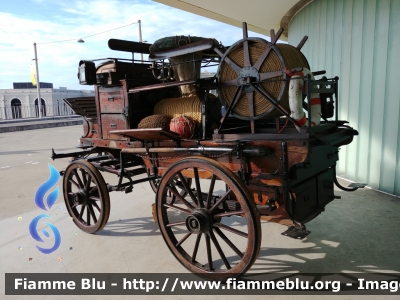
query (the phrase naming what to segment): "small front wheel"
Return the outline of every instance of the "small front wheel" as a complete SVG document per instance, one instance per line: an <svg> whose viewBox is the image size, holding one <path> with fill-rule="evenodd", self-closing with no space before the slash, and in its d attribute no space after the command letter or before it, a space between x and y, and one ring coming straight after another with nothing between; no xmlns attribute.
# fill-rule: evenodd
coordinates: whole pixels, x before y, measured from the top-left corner
<svg viewBox="0 0 400 300"><path fill-rule="evenodd" d="M85 160L76 160L68 166L64 174L63 185L64 200L69 213L76 225L85 232L90 233L95 233L103 229L108 220L110 212L110 201L107 186L100 172L90 163Z"/></svg>

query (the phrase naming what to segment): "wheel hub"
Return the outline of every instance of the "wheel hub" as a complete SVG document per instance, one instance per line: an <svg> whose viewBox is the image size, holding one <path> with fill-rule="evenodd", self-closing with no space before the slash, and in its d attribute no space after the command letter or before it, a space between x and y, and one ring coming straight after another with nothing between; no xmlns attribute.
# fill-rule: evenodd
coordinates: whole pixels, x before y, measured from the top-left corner
<svg viewBox="0 0 400 300"><path fill-rule="evenodd" d="M87 193L83 190L79 190L79 191L73 194L72 198L74 206L82 204L86 204L88 201Z"/></svg>
<svg viewBox="0 0 400 300"><path fill-rule="evenodd" d="M196 234L200 233L204 233L208 231L212 228L213 222L212 223L212 218L206 209L195 209L186 219L186 225L188 230L192 233Z"/></svg>
<svg viewBox="0 0 400 300"><path fill-rule="evenodd" d="M238 78L238 85L244 85L244 92L248 93L249 92L253 92L254 88L248 83L253 82L258 82L260 81L260 77L259 72L256 68L248 66L249 67L244 67L240 72Z"/></svg>

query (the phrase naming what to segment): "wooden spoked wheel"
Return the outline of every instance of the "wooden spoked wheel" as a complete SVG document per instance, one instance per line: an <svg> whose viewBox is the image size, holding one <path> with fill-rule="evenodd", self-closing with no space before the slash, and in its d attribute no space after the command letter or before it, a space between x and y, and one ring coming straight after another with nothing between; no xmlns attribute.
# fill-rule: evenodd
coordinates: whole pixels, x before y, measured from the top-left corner
<svg viewBox="0 0 400 300"><path fill-rule="evenodd" d="M108 220L110 212L110 201L107 186L100 172L90 163L84 160L78 160L71 163L67 168L64 175L63 186L64 200L69 213L76 225L85 232L90 233L95 233L104 228Z"/></svg>
<svg viewBox="0 0 400 300"><path fill-rule="evenodd" d="M219 93L221 100L226 108L233 104L232 113L237 117L243 119L256 119L264 116L271 112L274 108L269 100L279 102L285 89L285 84L286 74L284 73L285 65L281 55L275 46L269 42L258 38L247 38L236 43L229 48L222 58L218 71ZM258 88L262 90L265 94L262 94L253 87L251 83L257 84Z"/></svg>
<svg viewBox="0 0 400 300"><path fill-rule="evenodd" d="M289 69L303 67L309 69L309 65L306 59L299 49L287 44L278 44L276 43L282 31L281 29L277 35L271 33L271 43L261 38L248 38L247 27L244 22L243 33L243 39L235 43L224 53L219 53L222 59L217 72L218 84L218 91L219 97L226 108L231 108L231 113L241 119L253 121L260 118L269 117L274 117L282 115L282 111L278 111L272 103L279 105L284 110L289 110L288 90L287 75L284 68Z"/></svg>
<svg viewBox="0 0 400 300"><path fill-rule="evenodd" d="M254 202L250 201L251 197L246 187L236 175L226 167L208 158L191 157L177 162L170 166L162 178L156 195L156 209L159 226L164 239L169 248L176 258L190 271L203 277L223 279L244 274L252 265L258 256L261 240L261 230L259 218ZM182 197L173 185L174 180L177 176L181 179L185 176L194 178L194 189L184 186L188 196ZM172 192L172 197L167 196Z"/></svg>

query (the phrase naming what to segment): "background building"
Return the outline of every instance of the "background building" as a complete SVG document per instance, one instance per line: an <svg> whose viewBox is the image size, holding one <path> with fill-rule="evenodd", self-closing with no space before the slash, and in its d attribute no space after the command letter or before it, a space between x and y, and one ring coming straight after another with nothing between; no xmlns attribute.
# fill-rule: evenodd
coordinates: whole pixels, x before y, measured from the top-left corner
<svg viewBox="0 0 400 300"><path fill-rule="evenodd" d="M328 77L339 76L339 118L350 122L360 133L353 143L341 149L338 171L343 177L359 182L365 182L371 187L400 196L400 85L398 81L397 71L400 66L400 0L250 0L246 1L232 0L221 0L217 1L207 0L153 0L161 3L226 23L240 27L243 22L247 22L249 30L269 36L269 30L282 27L285 33L281 38L296 46L306 34L309 38L302 50L308 60L313 71L326 70Z"/></svg>
<svg viewBox="0 0 400 300"><path fill-rule="evenodd" d="M36 117L39 117L39 108L37 94L37 89L30 82L13 83L14 89L0 89L0 119L10 119ZM48 83L40 82L41 92L41 96L42 116L56 116L73 114L73 111L66 105L64 103L63 98L80 97L94 96L94 90L70 90L65 87L59 87L58 89L54 89L52 83Z"/></svg>

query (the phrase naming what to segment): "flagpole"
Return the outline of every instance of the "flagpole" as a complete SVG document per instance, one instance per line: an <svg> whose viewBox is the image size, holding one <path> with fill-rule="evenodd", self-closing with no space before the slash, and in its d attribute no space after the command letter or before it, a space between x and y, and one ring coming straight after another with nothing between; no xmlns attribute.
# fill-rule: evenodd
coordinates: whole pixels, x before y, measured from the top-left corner
<svg viewBox="0 0 400 300"><path fill-rule="evenodd" d="M37 56L36 43L32 44L34 45L35 62L36 70L36 80L37 90L38 104L39 114L39 118L42 118L42 110L41 112L42 107L41 102L40 85L39 77L38 62Z"/></svg>
<svg viewBox="0 0 400 300"><path fill-rule="evenodd" d="M139 42L141 43L143 42L142 39L141 22L141 20L138 20L139 37ZM141 57L141 63L143 63L143 53L140 53Z"/></svg>

